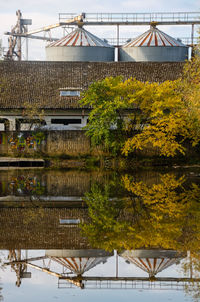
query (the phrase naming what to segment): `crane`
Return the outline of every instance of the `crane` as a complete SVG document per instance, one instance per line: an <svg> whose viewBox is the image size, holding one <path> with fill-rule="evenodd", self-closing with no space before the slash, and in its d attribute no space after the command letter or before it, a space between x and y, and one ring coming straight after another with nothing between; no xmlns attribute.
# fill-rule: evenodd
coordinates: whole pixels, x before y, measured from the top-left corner
<svg viewBox="0 0 200 302"><path fill-rule="evenodd" d="M22 18L22 14L20 10L17 10L16 15L17 16L17 20L16 25L12 28L11 32L6 32L3 34L8 35L9 35L8 41L9 47L8 45L8 50L5 56L6 59L11 60L15 60L17 57L17 60L21 61L22 57L22 46L21 39L24 38L38 39L42 40L51 41L55 41L59 39L57 38L47 37L41 36L37 36L33 35L42 32L50 32L50 30L64 25L70 25L71 23L76 24L79 26L81 26L83 22L84 17L84 13L80 14L82 15L75 16L71 19L68 19L58 23L42 27L38 29L34 30L28 31L28 25L32 25L32 20L30 19L24 19Z"/></svg>

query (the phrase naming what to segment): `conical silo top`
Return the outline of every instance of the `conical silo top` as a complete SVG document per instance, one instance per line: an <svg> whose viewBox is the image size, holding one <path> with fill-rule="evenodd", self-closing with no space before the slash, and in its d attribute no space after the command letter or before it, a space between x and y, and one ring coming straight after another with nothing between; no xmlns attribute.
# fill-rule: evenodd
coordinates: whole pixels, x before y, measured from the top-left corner
<svg viewBox="0 0 200 302"><path fill-rule="evenodd" d="M149 30L137 37L133 39L124 45L123 48L130 47L182 47L186 46L182 43L174 38L159 30L155 25L151 25Z"/></svg>
<svg viewBox="0 0 200 302"><path fill-rule="evenodd" d="M96 266L101 263L103 264L107 262L108 257L112 256L114 254L98 249L89 249L83 250L85 249L81 250L47 250L45 254L47 257L65 267L75 274L77 275L81 275L88 271Z"/></svg>
<svg viewBox="0 0 200 302"><path fill-rule="evenodd" d="M76 29L66 36L55 42L50 43L47 47L64 47L62 46L71 47L81 47L79 46L88 47L94 47L96 46L101 47L105 47L112 48L114 47L110 45L105 41L99 38L81 27L76 28Z"/></svg>
<svg viewBox="0 0 200 302"><path fill-rule="evenodd" d="M101 257L96 258L92 257L86 258L81 257L75 258L74 257L68 258L52 257L51 259L65 267L75 274L77 275L81 275L93 268L97 266L98 264L102 263L104 264L107 260L107 258L105 257L99 258Z"/></svg>
<svg viewBox="0 0 200 302"><path fill-rule="evenodd" d="M161 272L171 266L175 264L178 264L183 257L184 256L179 254L175 251L171 250L135 250L131 251L125 251L119 254L130 263L132 263L141 269L149 274L149 276L155 276L156 274Z"/></svg>

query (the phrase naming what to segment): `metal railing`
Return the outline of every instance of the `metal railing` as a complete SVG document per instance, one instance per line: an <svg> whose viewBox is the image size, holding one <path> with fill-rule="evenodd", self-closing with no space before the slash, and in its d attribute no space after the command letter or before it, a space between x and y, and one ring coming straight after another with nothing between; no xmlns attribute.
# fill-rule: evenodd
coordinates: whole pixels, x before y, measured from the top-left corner
<svg viewBox="0 0 200 302"><path fill-rule="evenodd" d="M130 281L120 280L121 281L102 280L91 281L84 280L84 289L122 289L129 290L127 289L148 290L174 290L179 291L184 290L189 283L185 281L177 282L168 282L158 281L154 282L148 281L134 281L128 280ZM58 288L61 289L73 288L77 288L74 284L70 283L69 283L65 280L59 279L58 282Z"/></svg>
<svg viewBox="0 0 200 302"><path fill-rule="evenodd" d="M200 12L154 12L150 13L83 13L83 20L85 24L104 25L104 23L109 24L122 24L126 25L133 24L145 24L153 22L156 22L160 24L200 24ZM79 14L71 13L59 13L59 22L66 21L74 17Z"/></svg>
<svg viewBox="0 0 200 302"><path fill-rule="evenodd" d="M100 38L103 40L107 42L108 44L113 45L118 45L118 41L119 42L119 46L131 41L131 38L120 37L119 40L116 38ZM182 43L186 45L197 44L199 42L199 38L198 37L194 37L192 43L192 38L190 37L178 37L175 39L177 39L182 42Z"/></svg>

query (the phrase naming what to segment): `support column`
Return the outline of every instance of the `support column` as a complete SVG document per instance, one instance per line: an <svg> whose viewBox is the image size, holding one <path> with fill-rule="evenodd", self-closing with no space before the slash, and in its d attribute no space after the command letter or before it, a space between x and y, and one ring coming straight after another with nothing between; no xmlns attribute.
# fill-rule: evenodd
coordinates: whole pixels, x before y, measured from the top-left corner
<svg viewBox="0 0 200 302"><path fill-rule="evenodd" d="M51 118L49 117L44 117L44 119L46 123L47 126L50 126L51 124Z"/></svg>
<svg viewBox="0 0 200 302"><path fill-rule="evenodd" d="M81 127L85 127L87 124L87 120L88 116L84 116L83 118L82 116L82 120Z"/></svg>
<svg viewBox="0 0 200 302"><path fill-rule="evenodd" d="M7 117L8 122L9 120L10 128L9 126L10 129L8 130L12 131L16 131L16 118L14 117Z"/></svg>

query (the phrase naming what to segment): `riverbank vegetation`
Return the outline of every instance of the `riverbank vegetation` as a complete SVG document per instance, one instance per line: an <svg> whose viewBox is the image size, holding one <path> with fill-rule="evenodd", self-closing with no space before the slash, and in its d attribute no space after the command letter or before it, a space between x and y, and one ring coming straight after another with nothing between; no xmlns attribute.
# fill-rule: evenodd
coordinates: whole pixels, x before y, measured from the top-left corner
<svg viewBox="0 0 200 302"><path fill-rule="evenodd" d="M89 121L86 127L87 135L90 136L93 145L102 145L108 150L114 154L130 155L137 150L143 150L150 147L158 151L159 155L169 157L173 157L178 154L186 155L186 145L190 147L194 147L198 145L200 141L200 58L196 55L192 60L188 61L185 65L182 77L175 81L166 81L162 83L152 82L141 82L133 78L124 80L122 77L110 77L93 83L84 94L82 100L80 101L81 105L92 107L89 117Z"/></svg>

